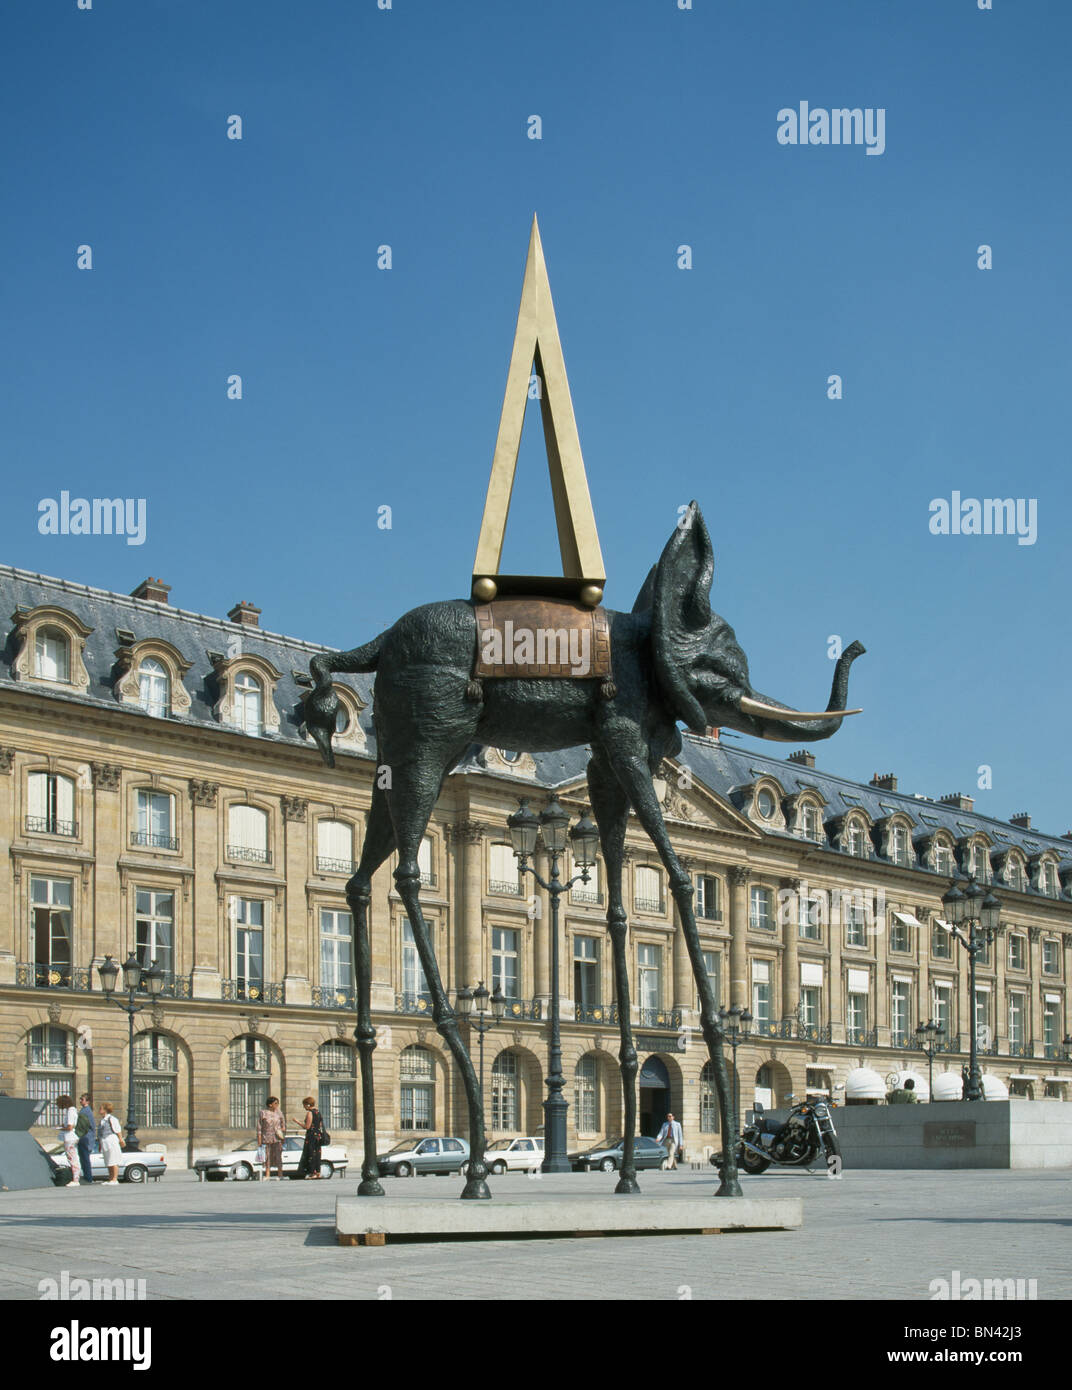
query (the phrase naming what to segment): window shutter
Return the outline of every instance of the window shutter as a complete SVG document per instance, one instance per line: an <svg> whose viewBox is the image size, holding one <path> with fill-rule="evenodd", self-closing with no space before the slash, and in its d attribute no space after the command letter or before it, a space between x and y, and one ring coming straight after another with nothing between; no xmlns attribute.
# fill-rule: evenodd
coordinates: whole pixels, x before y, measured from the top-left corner
<svg viewBox="0 0 1072 1390"><path fill-rule="evenodd" d="M47 796L48 774L37 772L31 772L28 778L28 814L33 817L44 818L47 814Z"/></svg>
<svg viewBox="0 0 1072 1390"><path fill-rule="evenodd" d="M66 777L58 776L56 780L56 796L57 818L60 822L74 823L74 783Z"/></svg>
<svg viewBox="0 0 1072 1390"><path fill-rule="evenodd" d="M229 842L233 845L246 849L257 850L267 850L267 814L254 807L243 805L233 805L229 813L230 833Z"/></svg>
<svg viewBox="0 0 1072 1390"><path fill-rule="evenodd" d="M321 858L352 862L353 858L353 830L349 825L339 821L321 820L318 824L318 854Z"/></svg>

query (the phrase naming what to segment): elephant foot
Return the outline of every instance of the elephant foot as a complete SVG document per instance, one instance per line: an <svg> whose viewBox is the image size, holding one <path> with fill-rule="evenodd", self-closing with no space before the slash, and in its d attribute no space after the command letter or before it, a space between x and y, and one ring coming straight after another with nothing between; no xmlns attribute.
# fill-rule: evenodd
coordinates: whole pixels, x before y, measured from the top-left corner
<svg viewBox="0 0 1072 1390"><path fill-rule="evenodd" d="M492 1194L487 1183L481 1176L480 1178L470 1178L466 1183L460 1199L491 1200Z"/></svg>
<svg viewBox="0 0 1072 1390"><path fill-rule="evenodd" d="M716 1197L741 1197L743 1194L737 1177L735 1175L730 1178L723 1176L721 1183L715 1194Z"/></svg>
<svg viewBox="0 0 1072 1390"><path fill-rule="evenodd" d="M628 1177L623 1174L620 1178L614 1190L614 1195L625 1194L635 1194L640 1192L640 1187L635 1177Z"/></svg>
<svg viewBox="0 0 1072 1390"><path fill-rule="evenodd" d="M378 1180L374 1178L366 1178L359 1185L357 1192L358 1197L381 1197L385 1196L384 1189Z"/></svg>

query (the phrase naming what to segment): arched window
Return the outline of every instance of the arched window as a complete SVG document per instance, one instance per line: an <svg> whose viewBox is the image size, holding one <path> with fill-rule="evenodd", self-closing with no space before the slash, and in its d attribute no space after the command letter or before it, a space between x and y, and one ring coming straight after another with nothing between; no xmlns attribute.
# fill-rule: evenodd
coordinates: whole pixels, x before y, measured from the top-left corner
<svg viewBox="0 0 1072 1390"><path fill-rule="evenodd" d="M435 1128L435 1081L434 1058L429 1050L419 1046L411 1046L404 1049L400 1058L400 1128L404 1131L429 1131Z"/></svg>
<svg viewBox="0 0 1072 1390"><path fill-rule="evenodd" d="M138 704L148 713L156 717L165 717L170 711L170 678L164 665L154 658L146 657L141 663L138 671L139 695Z"/></svg>
<svg viewBox="0 0 1072 1390"><path fill-rule="evenodd" d="M975 842L972 854L972 871L980 883L989 883L991 876L991 868L989 850L985 843L980 840Z"/></svg>
<svg viewBox="0 0 1072 1390"><path fill-rule="evenodd" d="M271 1068L271 1052L265 1040L255 1036L243 1036L232 1041L229 1048L230 1092L230 1128L250 1130L256 1125L259 1113L266 1103L269 1092Z"/></svg>
<svg viewBox="0 0 1072 1390"><path fill-rule="evenodd" d="M1026 890L1026 876L1023 862L1016 854L1012 854L1008 857L1006 869L1006 880L1010 887L1021 892Z"/></svg>
<svg viewBox="0 0 1072 1390"><path fill-rule="evenodd" d="M234 678L234 725L251 735L260 735L263 731L264 696L261 681L249 671L241 671Z"/></svg>
<svg viewBox="0 0 1072 1390"><path fill-rule="evenodd" d="M134 1037L134 1095L135 1123L140 1128L173 1128L176 1124L177 1057L175 1040L167 1034L156 1032L146 1032Z"/></svg>
<svg viewBox="0 0 1072 1390"><path fill-rule="evenodd" d="M866 858L868 838L864 824L859 819L855 818L849 822L846 841L849 854L854 857Z"/></svg>
<svg viewBox="0 0 1072 1390"><path fill-rule="evenodd" d="M41 1025L32 1029L27 1038L27 1097L34 1100L45 1099L50 1102L33 1123L37 1126L58 1127L60 1120L59 1112L54 1102L57 1096L67 1094L75 1096L75 1034L69 1030L55 1025Z"/></svg>
<svg viewBox="0 0 1072 1390"><path fill-rule="evenodd" d="M34 643L35 657L34 673L40 679L66 683L70 683L70 649L68 637L61 629L53 627L44 627L37 630Z"/></svg>
<svg viewBox="0 0 1072 1390"><path fill-rule="evenodd" d="M228 831L227 858L262 864L271 864L271 854L268 848L268 818L266 813L258 808L244 804L232 804L228 813Z"/></svg>
<svg viewBox="0 0 1072 1390"><path fill-rule="evenodd" d="M27 786L28 798L25 828L28 833L42 833L72 837L77 836L77 827L75 819L75 785L72 779L62 775L43 771L28 773Z"/></svg>
<svg viewBox="0 0 1072 1390"><path fill-rule="evenodd" d="M952 876L954 862L952 845L944 840L938 840L935 844L933 854L934 871L945 876Z"/></svg>
<svg viewBox="0 0 1072 1390"><path fill-rule="evenodd" d="M705 1133L718 1133L720 1129L720 1119L717 1089L711 1062L707 1061L702 1068L700 1078L700 1132Z"/></svg>
<svg viewBox="0 0 1072 1390"><path fill-rule="evenodd" d="M355 1130L355 1089L356 1063L355 1048L341 1041L331 1041L320 1046L318 1056L318 1106L328 1132Z"/></svg>
<svg viewBox="0 0 1072 1390"><path fill-rule="evenodd" d="M349 824L338 820L322 819L317 822L317 872L352 874L354 869L354 838L353 827Z"/></svg>
<svg viewBox="0 0 1072 1390"><path fill-rule="evenodd" d="M814 842L820 842L825 838L823 834L819 808L812 804L806 803L803 808L801 821L803 837Z"/></svg>
<svg viewBox="0 0 1072 1390"><path fill-rule="evenodd" d="M595 1134L600 1132L600 1102L597 1063L595 1057L585 1056L579 1060L575 1072L574 1111L577 1133Z"/></svg>
<svg viewBox="0 0 1072 1390"><path fill-rule="evenodd" d="M517 1055L510 1051L503 1051L496 1058L492 1067L491 1114L491 1129L500 1130L520 1130L520 1098Z"/></svg>

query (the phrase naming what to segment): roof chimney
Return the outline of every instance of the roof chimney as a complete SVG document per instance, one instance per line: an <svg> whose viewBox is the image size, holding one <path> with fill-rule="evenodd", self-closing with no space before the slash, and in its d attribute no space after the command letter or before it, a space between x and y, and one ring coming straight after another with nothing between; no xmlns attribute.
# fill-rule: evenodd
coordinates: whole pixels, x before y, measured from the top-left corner
<svg viewBox="0 0 1072 1390"><path fill-rule="evenodd" d="M230 621L244 626L259 627L259 617L262 610L245 601L241 601L229 611L227 616Z"/></svg>
<svg viewBox="0 0 1072 1390"><path fill-rule="evenodd" d="M940 803L952 806L962 811L972 812L974 804L973 798L964 795L957 793L944 795L939 798Z"/></svg>
<svg viewBox="0 0 1072 1390"><path fill-rule="evenodd" d="M798 750L788 756L787 761L796 764L809 768L815 767L815 756L809 750Z"/></svg>
<svg viewBox="0 0 1072 1390"><path fill-rule="evenodd" d="M1029 813L1018 813L1010 818L1010 824L1015 825L1020 828L1027 830L1031 829L1031 818Z"/></svg>
<svg viewBox="0 0 1072 1390"><path fill-rule="evenodd" d="M881 774L875 773L872 778L870 785L882 790L893 792L897 792L897 778L893 773Z"/></svg>
<svg viewBox="0 0 1072 1390"><path fill-rule="evenodd" d="M147 578L132 591L131 596L137 599L152 601L168 605L168 596L171 587L158 578Z"/></svg>

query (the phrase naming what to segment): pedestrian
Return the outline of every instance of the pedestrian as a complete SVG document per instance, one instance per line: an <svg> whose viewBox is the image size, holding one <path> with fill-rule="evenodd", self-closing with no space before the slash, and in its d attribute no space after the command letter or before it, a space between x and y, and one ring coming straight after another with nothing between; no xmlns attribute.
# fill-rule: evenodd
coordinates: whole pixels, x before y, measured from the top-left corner
<svg viewBox="0 0 1072 1390"><path fill-rule="evenodd" d="M918 1097L915 1093L915 1080L909 1076L903 1082L901 1086L890 1093L887 1098L887 1104L918 1103Z"/></svg>
<svg viewBox="0 0 1072 1390"><path fill-rule="evenodd" d="M282 1149L286 1126L285 1117L279 1107L279 1097L269 1095L265 1108L260 1111L258 1125L258 1145L264 1148L265 1156L264 1179L269 1180L269 1170L275 1164L277 1181L282 1179Z"/></svg>
<svg viewBox="0 0 1072 1390"><path fill-rule="evenodd" d="M70 1096L65 1093L56 1097L56 1105L59 1112L59 1127L58 1136L61 1143L71 1171L71 1181L67 1186L72 1189L79 1186L81 1172L80 1167L76 1131L78 1113Z"/></svg>
<svg viewBox="0 0 1072 1390"><path fill-rule="evenodd" d="M100 1130L101 1152L109 1174L105 1186L118 1185L118 1166L120 1162L121 1144L121 1127L113 1112L113 1106L105 1101L100 1108Z"/></svg>
<svg viewBox="0 0 1072 1390"><path fill-rule="evenodd" d="M92 1153L96 1146L96 1123L90 1093L83 1093L78 1099L79 1111L75 1129L82 1179L82 1183L93 1185L92 1166Z"/></svg>
<svg viewBox="0 0 1072 1390"><path fill-rule="evenodd" d="M664 1146L667 1152L668 1168L677 1169L676 1155L683 1145L683 1133L681 1123L675 1120L672 1113L668 1113L657 1137L656 1142Z"/></svg>
<svg viewBox="0 0 1072 1390"><path fill-rule="evenodd" d="M317 1179L321 1177L321 1153L324 1132L322 1117L312 1096L308 1096L301 1101L305 1109L305 1115L299 1126L305 1130L304 1146L298 1168L298 1177Z"/></svg>

